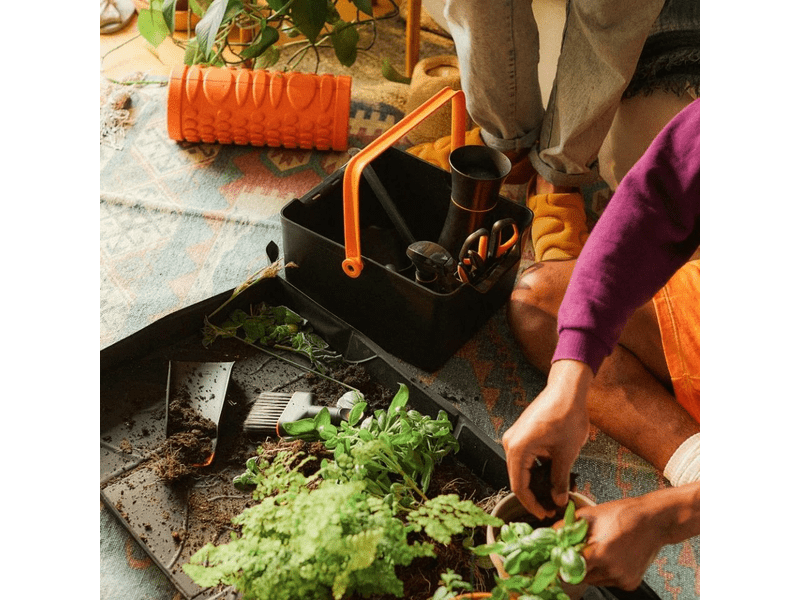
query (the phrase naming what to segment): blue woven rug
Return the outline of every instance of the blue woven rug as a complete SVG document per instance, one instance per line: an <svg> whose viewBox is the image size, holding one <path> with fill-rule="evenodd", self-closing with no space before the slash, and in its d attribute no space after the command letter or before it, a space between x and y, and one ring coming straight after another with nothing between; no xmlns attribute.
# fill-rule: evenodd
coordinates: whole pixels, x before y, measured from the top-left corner
<svg viewBox="0 0 800 600"><path fill-rule="evenodd" d="M277 213L287 201L303 195L347 160L346 153L175 143L166 134L165 88L136 90L131 108L136 123L127 131L121 149L101 148L100 181L100 348L104 348L168 314L233 287L265 264L265 247L268 241L282 242ZM419 379L444 397L455 399L458 408L496 440L544 386L544 376L528 365L515 345L501 310L436 373L415 372ZM170 600L179 597L166 577L101 503L100 520L101 600L153 599ZM652 467L595 429L575 468L579 475L579 491L599 502L645 493L668 485ZM646 582L665 600L688 600L699 597L699 537L663 550L646 574ZM401 111L385 104L370 105L354 100L351 111L350 145L361 148L402 117ZM503 195L519 200L524 189L508 188Z"/></svg>

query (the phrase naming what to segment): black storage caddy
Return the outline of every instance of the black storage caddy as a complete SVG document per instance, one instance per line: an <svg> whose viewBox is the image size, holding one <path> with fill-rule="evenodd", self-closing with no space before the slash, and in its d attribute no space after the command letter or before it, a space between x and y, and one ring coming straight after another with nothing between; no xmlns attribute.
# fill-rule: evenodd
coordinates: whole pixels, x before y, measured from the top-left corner
<svg viewBox="0 0 800 600"><path fill-rule="evenodd" d="M356 277L344 271L343 260L350 256L348 234L346 166L338 170L302 198L293 200L282 209L281 218L285 261L296 263L297 268L287 268L286 277L292 284L397 357L424 370L435 371L507 300L514 286L521 253L521 241L494 264L482 280L473 284L460 284L450 293L438 293L415 282L413 266L405 253L407 244L369 183L363 177L357 181L360 202L356 203L354 221L360 220L360 255L364 269ZM415 239L435 241L439 238L450 204L451 182L450 173L391 146L373 153L369 164ZM517 224L522 241L534 217L530 210L501 196L488 217L488 223L511 216ZM366 153L383 139L397 137L396 128L403 134L411 127L402 128L407 119L415 120L413 112L361 152ZM454 128L457 112L453 102ZM460 98L456 92L447 97Z"/></svg>

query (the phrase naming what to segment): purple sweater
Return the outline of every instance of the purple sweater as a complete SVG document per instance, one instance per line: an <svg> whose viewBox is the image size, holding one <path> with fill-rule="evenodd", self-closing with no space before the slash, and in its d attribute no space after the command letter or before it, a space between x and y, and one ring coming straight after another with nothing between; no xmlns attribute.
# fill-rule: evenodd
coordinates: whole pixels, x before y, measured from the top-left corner
<svg viewBox="0 0 800 600"><path fill-rule="evenodd" d="M622 180L605 210L592 231L578 259L558 315L559 340L552 360L574 359L587 363L596 374L605 357L611 353L632 313L650 299L691 256L700 243L700 103L699 98L684 109L662 130L642 157Z"/></svg>

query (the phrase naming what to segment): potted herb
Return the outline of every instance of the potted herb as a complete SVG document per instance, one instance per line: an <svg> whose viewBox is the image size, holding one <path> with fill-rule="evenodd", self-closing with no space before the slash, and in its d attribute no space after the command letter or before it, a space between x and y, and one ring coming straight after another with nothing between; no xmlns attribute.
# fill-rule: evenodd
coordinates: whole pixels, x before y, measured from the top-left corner
<svg viewBox="0 0 800 600"><path fill-rule="evenodd" d="M576 600L582 597L588 586L582 583L586 573L586 562L581 554L588 529L588 521L575 519L576 506L592 505L592 501L580 494L570 492L570 500L563 514L563 526L558 529L544 525L529 514L514 494L509 494L496 505L491 513L506 523L499 528L492 525L487 527L487 543L473 548L471 552L480 557L489 557L497 570L496 584L490 593L472 592L472 585L463 581L459 575L449 572L442 575L439 587L431 600L466 600L472 598L489 598L496 600L522 599L527 600Z"/></svg>
<svg viewBox="0 0 800 600"><path fill-rule="evenodd" d="M251 66L255 69L266 69L276 66L284 58L284 70L296 69L301 61L310 54L315 57L315 73L319 65L321 51L333 50L336 58L344 66L353 66L359 52L367 51L375 41L377 21L398 15L396 4L391 0L395 10L381 16L374 16L370 0L188 0L188 14L199 17L194 27L194 35L185 39L174 34L182 29L176 26L176 11L179 0L150 0L148 6L140 11L138 19L138 31L155 49L168 37L185 51L184 62L188 65L227 66ZM355 9L355 17L346 21L337 8L339 1L346 2ZM231 36L233 31L240 31L245 35Z"/></svg>

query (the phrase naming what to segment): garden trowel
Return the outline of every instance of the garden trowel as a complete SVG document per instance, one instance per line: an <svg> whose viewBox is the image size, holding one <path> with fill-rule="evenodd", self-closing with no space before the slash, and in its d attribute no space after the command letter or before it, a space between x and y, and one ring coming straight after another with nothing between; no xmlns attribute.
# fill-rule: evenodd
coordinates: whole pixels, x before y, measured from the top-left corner
<svg viewBox="0 0 800 600"><path fill-rule="evenodd" d="M184 436L197 436L199 442L205 442L202 454L195 459L197 463L190 466L207 466L212 462L216 448L219 431L219 423L234 362L192 362L170 361L168 373L166 400L166 434L168 438L177 434Z"/></svg>

